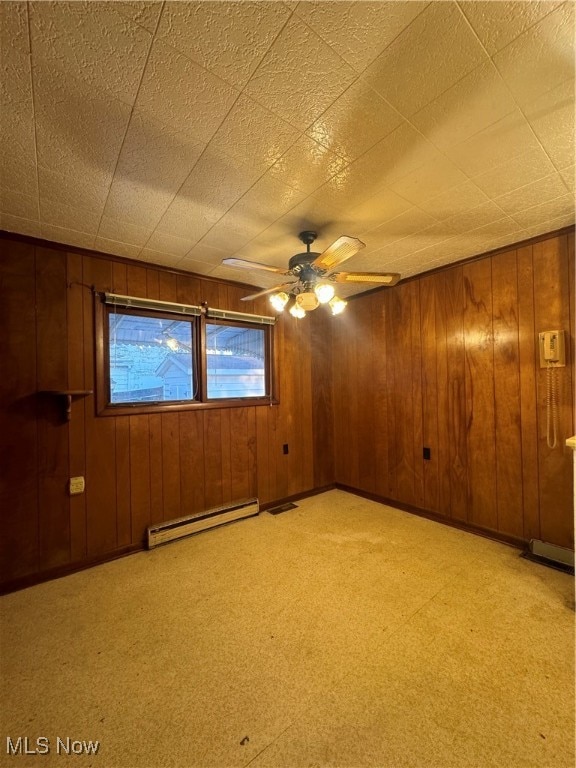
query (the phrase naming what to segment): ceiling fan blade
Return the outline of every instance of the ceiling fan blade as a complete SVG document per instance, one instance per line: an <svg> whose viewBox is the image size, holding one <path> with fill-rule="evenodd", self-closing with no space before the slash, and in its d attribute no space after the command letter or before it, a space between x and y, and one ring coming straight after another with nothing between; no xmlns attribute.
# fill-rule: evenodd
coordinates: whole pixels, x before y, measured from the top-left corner
<svg viewBox="0 0 576 768"><path fill-rule="evenodd" d="M373 283L391 286L396 284L401 278L400 273L378 273L356 272L339 272L331 275L330 279L340 283L352 282L361 283Z"/></svg>
<svg viewBox="0 0 576 768"><path fill-rule="evenodd" d="M312 262L312 266L318 268L328 270L333 268L352 256L366 246L363 242L356 238L346 236L342 236L334 242Z"/></svg>
<svg viewBox="0 0 576 768"><path fill-rule="evenodd" d="M295 285L297 281L293 282L289 282L267 289L265 289L254 294L247 296L241 298L242 301L246 301L253 300L262 296L281 290L285 287Z"/></svg>
<svg viewBox="0 0 576 768"><path fill-rule="evenodd" d="M222 265L247 269L258 269L281 274L288 274L287 270L258 262L254 262L242 259L234 258L226 258L221 261Z"/></svg>

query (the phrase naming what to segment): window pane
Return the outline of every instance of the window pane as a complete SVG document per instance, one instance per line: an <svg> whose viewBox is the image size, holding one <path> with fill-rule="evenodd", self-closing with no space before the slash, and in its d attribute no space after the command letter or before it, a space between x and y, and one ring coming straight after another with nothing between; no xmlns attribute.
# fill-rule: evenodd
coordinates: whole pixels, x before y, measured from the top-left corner
<svg viewBox="0 0 576 768"><path fill-rule="evenodd" d="M110 403L136 403L190 400L194 398L193 383L192 321L109 312Z"/></svg>
<svg viewBox="0 0 576 768"><path fill-rule="evenodd" d="M265 331L261 329L217 324L206 324L206 335L207 395L209 399L220 398L236 398L261 397L266 395L265 354Z"/></svg>

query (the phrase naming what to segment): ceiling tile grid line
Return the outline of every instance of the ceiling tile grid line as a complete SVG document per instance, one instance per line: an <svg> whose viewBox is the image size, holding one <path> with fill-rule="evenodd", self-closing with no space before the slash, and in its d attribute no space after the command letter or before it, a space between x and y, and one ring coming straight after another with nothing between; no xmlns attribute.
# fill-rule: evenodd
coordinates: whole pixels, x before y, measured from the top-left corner
<svg viewBox="0 0 576 768"><path fill-rule="evenodd" d="M351 269L387 270L389 263L407 276L433 262L467 257L505 240L543 233L550 224L573 222L574 106L573 4L556 2L442 3L267 2L71 3L1 3L2 74L8 102L1 118L7 139L0 162L0 227L165 265L266 286L272 278L258 271L242 272L221 266L221 259L229 255L285 266L290 254L302 249L295 237L303 229L317 229L320 251L342 233L363 237L367 247L349 261ZM348 295L364 288L347 284L341 287Z"/></svg>

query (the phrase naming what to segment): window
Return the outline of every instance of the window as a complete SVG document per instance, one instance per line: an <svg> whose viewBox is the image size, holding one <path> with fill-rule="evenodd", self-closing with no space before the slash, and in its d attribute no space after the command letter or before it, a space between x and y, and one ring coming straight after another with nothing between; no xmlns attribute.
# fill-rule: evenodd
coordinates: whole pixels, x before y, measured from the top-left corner
<svg viewBox="0 0 576 768"><path fill-rule="evenodd" d="M110 312L108 318L108 341L110 404L131 403L193 401L195 397L193 343L193 328L191 320L158 315L145 315L128 310Z"/></svg>
<svg viewBox="0 0 576 768"><path fill-rule="evenodd" d="M206 391L207 399L213 399L265 397L267 393L266 376L266 333L264 329L219 323L206 322Z"/></svg>
<svg viewBox="0 0 576 768"><path fill-rule="evenodd" d="M273 381L272 328L274 318L131 297L103 294L104 301L97 304L97 413L104 415L175 409L237 405L239 400L256 404L271 402Z"/></svg>

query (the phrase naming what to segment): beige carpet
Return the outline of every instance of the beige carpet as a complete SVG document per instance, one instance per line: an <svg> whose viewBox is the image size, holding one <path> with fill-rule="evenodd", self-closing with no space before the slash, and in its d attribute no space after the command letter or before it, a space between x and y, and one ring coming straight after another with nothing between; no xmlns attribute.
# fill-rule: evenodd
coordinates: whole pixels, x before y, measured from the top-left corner
<svg viewBox="0 0 576 768"><path fill-rule="evenodd" d="M348 767L409 768L574 768L574 606L572 577L521 558L517 550L341 492L332 491L300 502L298 508L276 516L265 514L1 598L2 665L0 766L93 766L97 768L223 767L282 768ZM82 754L84 741L100 741L97 755ZM26 744L47 754L8 755Z"/></svg>

